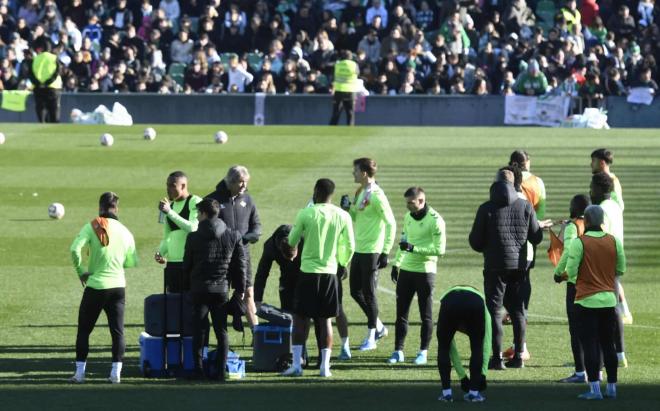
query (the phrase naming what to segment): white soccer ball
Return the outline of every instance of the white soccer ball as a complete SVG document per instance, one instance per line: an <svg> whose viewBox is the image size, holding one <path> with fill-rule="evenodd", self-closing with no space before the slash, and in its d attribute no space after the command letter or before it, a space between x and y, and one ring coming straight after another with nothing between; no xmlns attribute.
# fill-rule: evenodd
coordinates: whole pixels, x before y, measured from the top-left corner
<svg viewBox="0 0 660 411"><path fill-rule="evenodd" d="M54 219L58 219L58 220L64 217L65 213L65 211L64 206L60 203L52 203L48 208L48 214L50 218Z"/></svg>
<svg viewBox="0 0 660 411"><path fill-rule="evenodd" d="M155 139L156 137L156 132L154 128L150 127L149 127L144 130L144 134L143 135L144 139L150 141Z"/></svg>
<svg viewBox="0 0 660 411"><path fill-rule="evenodd" d="M227 143L228 139L228 135L223 131L218 131L217 133L216 131L214 138L215 142L219 144L223 144Z"/></svg>
<svg viewBox="0 0 660 411"><path fill-rule="evenodd" d="M108 133L104 133L100 138L100 141L101 145L106 146L112 146L114 142L114 139L112 135Z"/></svg>
<svg viewBox="0 0 660 411"><path fill-rule="evenodd" d="M5 143L6 139L5 135L3 135L5 134L0 132L0 145Z"/></svg>

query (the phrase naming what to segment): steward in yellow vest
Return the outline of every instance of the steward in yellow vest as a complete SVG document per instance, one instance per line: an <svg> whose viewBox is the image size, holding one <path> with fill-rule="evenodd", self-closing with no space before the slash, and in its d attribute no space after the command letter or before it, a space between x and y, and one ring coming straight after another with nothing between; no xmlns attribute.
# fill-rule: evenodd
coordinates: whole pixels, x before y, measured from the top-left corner
<svg viewBox="0 0 660 411"><path fill-rule="evenodd" d="M48 39L44 37L40 37L34 41L33 47L36 54L32 61L30 72L30 79L34 87L34 96L37 115L39 122L58 123L60 116L60 90L62 86L62 80L60 76L60 67L57 56L50 52L50 43Z"/></svg>
<svg viewBox="0 0 660 411"><path fill-rule="evenodd" d="M333 86L334 90L333 103L333 110L330 125L337 125L342 110L346 110L347 120L347 125L354 125L354 114L356 94L360 87L358 81L359 69L356 62L352 60L353 57L351 52L347 50L341 50L339 60L336 61L334 69L334 77Z"/></svg>

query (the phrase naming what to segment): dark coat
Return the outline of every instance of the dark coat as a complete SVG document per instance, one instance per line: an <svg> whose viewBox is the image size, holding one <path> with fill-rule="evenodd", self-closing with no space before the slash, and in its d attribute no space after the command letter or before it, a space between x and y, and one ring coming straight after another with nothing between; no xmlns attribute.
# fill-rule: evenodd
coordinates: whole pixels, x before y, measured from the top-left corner
<svg viewBox="0 0 660 411"><path fill-rule="evenodd" d="M245 289L245 281L248 262L241 236L237 231L229 229L223 221L217 218L212 218L200 222L197 231L189 233L185 246L183 265L184 275L190 276L192 293L229 293L229 280L238 293L243 293ZM239 269L229 272L230 263Z"/></svg>
<svg viewBox="0 0 660 411"><path fill-rule="evenodd" d="M256 207L250 195L246 193L240 194L233 199L225 181L223 179L216 187L215 191L204 197L214 199L220 204L221 209L218 217L224 221L227 227L238 231L244 238L247 234L261 236L261 225Z"/></svg>
<svg viewBox="0 0 660 411"><path fill-rule="evenodd" d="M469 238L470 247L484 255L484 272L511 270L524 271L527 267L527 252L526 241L536 245L542 241L543 233L539 225L532 205L527 201L518 197L512 185L504 182L494 182L490 188L490 200L482 204L478 209Z"/></svg>
<svg viewBox="0 0 660 411"><path fill-rule="evenodd" d="M287 289L285 290L294 291L300 271L302 250L302 240L298 245L298 254L292 261L285 258L277 245L282 241L282 239L288 237L292 227L289 225L282 225L278 227L270 238L264 242L263 251L255 276L254 291L255 301L263 301L263 295L266 284L273 262L277 263L280 269L280 273L279 286L280 290Z"/></svg>

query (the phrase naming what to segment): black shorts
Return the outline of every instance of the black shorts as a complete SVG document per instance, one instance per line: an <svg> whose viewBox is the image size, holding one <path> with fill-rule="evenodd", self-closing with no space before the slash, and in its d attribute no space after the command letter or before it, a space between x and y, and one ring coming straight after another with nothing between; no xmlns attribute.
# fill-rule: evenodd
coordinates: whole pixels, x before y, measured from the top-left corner
<svg viewBox="0 0 660 411"><path fill-rule="evenodd" d="M294 313L306 318L329 318L336 317L338 313L339 303L338 280L336 274L317 274L301 273L297 282L294 303Z"/></svg>

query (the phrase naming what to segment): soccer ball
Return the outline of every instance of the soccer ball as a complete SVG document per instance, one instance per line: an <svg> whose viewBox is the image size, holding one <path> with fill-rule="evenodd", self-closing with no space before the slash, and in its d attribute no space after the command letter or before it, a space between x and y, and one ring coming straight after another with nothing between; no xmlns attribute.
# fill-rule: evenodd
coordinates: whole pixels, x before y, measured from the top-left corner
<svg viewBox="0 0 660 411"><path fill-rule="evenodd" d="M228 135L223 131L218 131L217 133L216 131L214 138L215 142L219 144L223 144L227 143L228 139Z"/></svg>
<svg viewBox="0 0 660 411"><path fill-rule="evenodd" d="M4 144L6 140L4 133L1 133L0 131L0 145Z"/></svg>
<svg viewBox="0 0 660 411"><path fill-rule="evenodd" d="M150 141L155 139L156 137L156 132L154 128L149 127L144 130L144 134L143 135L144 139Z"/></svg>
<svg viewBox="0 0 660 411"><path fill-rule="evenodd" d="M114 142L114 139L112 135L108 133L104 133L100 138L100 141L101 145L106 146L112 146Z"/></svg>
<svg viewBox="0 0 660 411"><path fill-rule="evenodd" d="M52 203L48 208L48 214L50 218L55 219L59 219L63 218L65 214L65 210L63 205L59 203Z"/></svg>

